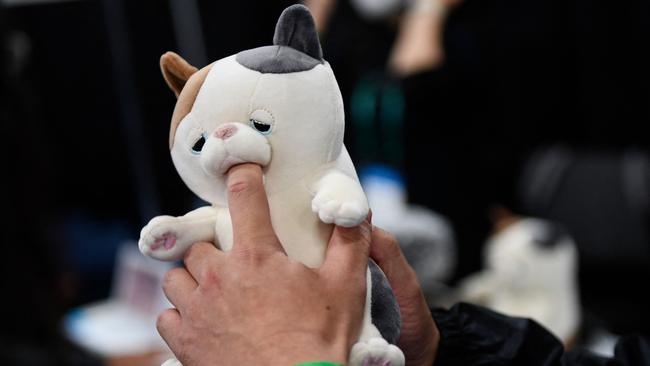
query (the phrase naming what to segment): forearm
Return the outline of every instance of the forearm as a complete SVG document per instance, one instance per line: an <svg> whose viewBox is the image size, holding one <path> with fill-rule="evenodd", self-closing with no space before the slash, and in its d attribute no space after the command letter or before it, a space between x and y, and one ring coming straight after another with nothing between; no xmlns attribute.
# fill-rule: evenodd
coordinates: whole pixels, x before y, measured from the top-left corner
<svg viewBox="0 0 650 366"><path fill-rule="evenodd" d="M389 62L391 70L399 76L404 77L424 71L433 69L441 65L444 60L443 37L444 26L449 6L445 0L416 0L404 15L400 25L398 33Z"/></svg>

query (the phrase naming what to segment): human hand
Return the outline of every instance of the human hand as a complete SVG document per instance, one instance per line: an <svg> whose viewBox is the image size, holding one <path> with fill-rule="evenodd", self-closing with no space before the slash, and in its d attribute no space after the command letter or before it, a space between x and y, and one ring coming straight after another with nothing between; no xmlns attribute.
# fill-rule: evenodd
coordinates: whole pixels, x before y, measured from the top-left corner
<svg viewBox="0 0 650 366"><path fill-rule="evenodd" d="M403 77L433 69L441 65L444 60L443 37L444 24L450 9L458 5L462 0L415 0L402 18L399 27L398 33L389 58L389 67L392 72L399 76Z"/></svg>
<svg viewBox="0 0 650 366"><path fill-rule="evenodd" d="M318 34L323 34L326 30L329 20L336 6L337 0L303 0L303 4L308 7L311 13L315 23Z"/></svg>
<svg viewBox="0 0 650 366"><path fill-rule="evenodd" d="M230 252L222 252L209 243L194 244L184 257L186 268L176 268L167 273L163 286L166 296L177 309L168 309L159 316L157 325L160 333L180 361L186 366L249 364L290 365L299 362L321 360L346 363L349 350L359 335L365 302L366 272L371 233L371 226L367 220L355 228L335 227L323 265L317 269L311 269L287 257L271 225L268 203L262 181L262 171L258 165L246 164L231 168L228 178L229 206L233 225L234 243Z"/></svg>
<svg viewBox="0 0 650 366"><path fill-rule="evenodd" d="M388 64L391 71L397 75L403 77L407 77L413 74L436 68L443 62L444 54L442 42L443 20L438 14L428 13L422 14L409 14L405 15L401 22L397 36L390 55Z"/></svg>
<svg viewBox="0 0 650 366"><path fill-rule="evenodd" d="M438 329L432 317L422 291L415 272L405 259L396 240L392 235L377 227L373 227L370 255L384 272L392 288L399 306L402 325L398 345L405 355L407 366L424 365L433 365L440 337Z"/></svg>

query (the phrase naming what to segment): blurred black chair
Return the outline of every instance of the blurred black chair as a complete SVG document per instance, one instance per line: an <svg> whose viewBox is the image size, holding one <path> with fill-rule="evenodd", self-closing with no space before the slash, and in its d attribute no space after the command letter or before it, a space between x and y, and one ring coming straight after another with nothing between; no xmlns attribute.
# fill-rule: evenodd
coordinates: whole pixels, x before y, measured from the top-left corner
<svg viewBox="0 0 650 366"><path fill-rule="evenodd" d="M520 208L524 213L561 222L569 228L577 243L580 257L580 280L582 301L587 314L592 313L614 332L650 331L650 301L647 296L647 281L650 277L650 155L647 150L626 149L620 150L578 150L560 146L553 146L538 150L525 165L519 185Z"/></svg>

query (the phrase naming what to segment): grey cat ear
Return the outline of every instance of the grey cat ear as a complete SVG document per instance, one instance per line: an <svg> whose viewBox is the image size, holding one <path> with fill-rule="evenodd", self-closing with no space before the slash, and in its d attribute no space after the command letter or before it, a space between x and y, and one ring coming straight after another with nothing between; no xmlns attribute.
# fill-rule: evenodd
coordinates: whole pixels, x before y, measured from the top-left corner
<svg viewBox="0 0 650 366"><path fill-rule="evenodd" d="M287 46L302 52L318 60L323 60L322 51L314 21L307 7L300 4L296 4L285 9L281 15L277 23L273 40L274 45L283 46Z"/></svg>

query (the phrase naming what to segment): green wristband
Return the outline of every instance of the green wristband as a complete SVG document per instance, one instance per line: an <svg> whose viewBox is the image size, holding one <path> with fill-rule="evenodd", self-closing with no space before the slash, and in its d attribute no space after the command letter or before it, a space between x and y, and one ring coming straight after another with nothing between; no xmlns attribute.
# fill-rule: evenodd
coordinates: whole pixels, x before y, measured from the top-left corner
<svg viewBox="0 0 650 366"><path fill-rule="evenodd" d="M310 362L305 362L296 364L293 366L344 366L344 365L337 363L326 361L314 361Z"/></svg>

